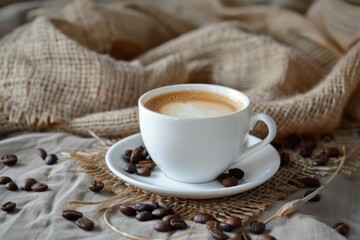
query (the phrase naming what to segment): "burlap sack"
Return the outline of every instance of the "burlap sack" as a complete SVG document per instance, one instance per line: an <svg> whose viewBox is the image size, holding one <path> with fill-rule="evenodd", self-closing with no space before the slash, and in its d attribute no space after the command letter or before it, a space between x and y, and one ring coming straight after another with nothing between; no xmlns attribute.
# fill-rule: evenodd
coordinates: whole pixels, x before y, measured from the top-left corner
<svg viewBox="0 0 360 240"><path fill-rule="evenodd" d="M340 43L341 37L332 38L325 34L323 28L311 15L319 16L328 14L321 5L341 4L358 8L350 2L336 1L321 1L310 8L309 18L287 9L265 6L231 6L221 1L184 1L182 11L191 10L193 18L176 17L169 7L148 6L143 3L124 3L96 4L88 0L79 0L66 6L56 14L45 15L17 29L0 40L0 134L18 130L50 130L67 131L77 134L88 135L88 129L104 137L124 136L138 131L136 100L144 92L155 87L186 82L203 82L224 85L245 91L253 101L253 111L266 112L274 118L278 126L278 137L291 133L311 133L328 131L338 126L347 104L353 109L359 106L359 101L347 103L357 97L353 94L360 81L359 60L360 47L354 34L353 41ZM353 20L349 17L348 21L341 19L339 14L332 14L326 18L321 18L325 23L338 24L342 27ZM257 134L264 135L267 129L261 124L256 130ZM205 16L204 21L192 21ZM175 5L180 3L176 1L171 1Z"/></svg>

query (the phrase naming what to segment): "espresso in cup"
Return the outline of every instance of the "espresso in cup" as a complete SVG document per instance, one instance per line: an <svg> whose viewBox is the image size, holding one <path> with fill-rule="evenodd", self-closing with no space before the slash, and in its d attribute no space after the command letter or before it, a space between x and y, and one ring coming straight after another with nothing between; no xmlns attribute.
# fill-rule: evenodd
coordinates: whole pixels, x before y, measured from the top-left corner
<svg viewBox="0 0 360 240"><path fill-rule="evenodd" d="M240 101L216 92L203 91L199 90L183 90L181 91L176 91L158 95L152 98L145 103L145 107L152 111L171 116L182 118L191 118L214 117L229 114L240 110L244 108L244 104Z"/></svg>

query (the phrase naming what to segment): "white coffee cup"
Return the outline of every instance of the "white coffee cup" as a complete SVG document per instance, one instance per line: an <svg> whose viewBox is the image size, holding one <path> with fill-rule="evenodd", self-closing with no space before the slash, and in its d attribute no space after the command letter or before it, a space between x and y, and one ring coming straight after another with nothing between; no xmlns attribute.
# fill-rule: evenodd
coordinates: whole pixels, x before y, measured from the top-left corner
<svg viewBox="0 0 360 240"><path fill-rule="evenodd" d="M144 144L153 160L164 174L177 181L192 183L201 183L211 181L224 172L232 165L238 162L267 145L273 140L276 134L276 125L272 118L263 113L250 114L250 99L243 93L237 90L222 86L206 84L181 84L163 87L152 90L142 95L138 100L140 129ZM177 103L173 106L167 107L175 109L175 115L158 110L150 109L149 103L154 102L156 98L161 99L165 96L172 96L186 91L193 92L196 96L209 93L210 99L217 96L228 99L235 105L235 109L228 113L211 113L208 117L207 104L205 114L192 114L193 107L192 102L190 114L186 114L187 110L177 111L184 108ZM245 149L244 144L249 132L259 120L264 122L269 130L266 138L253 146ZM195 112L203 112L202 106ZM177 116L176 114L184 115L185 111L186 116Z"/></svg>

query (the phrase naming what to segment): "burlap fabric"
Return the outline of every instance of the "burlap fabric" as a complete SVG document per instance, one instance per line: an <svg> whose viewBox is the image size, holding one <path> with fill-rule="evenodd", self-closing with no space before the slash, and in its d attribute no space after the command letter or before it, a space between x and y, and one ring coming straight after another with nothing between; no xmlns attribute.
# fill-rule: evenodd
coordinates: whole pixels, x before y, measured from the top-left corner
<svg viewBox="0 0 360 240"><path fill-rule="evenodd" d="M359 45L360 7L357 1L325 0L316 1L306 12L308 1L303 1L301 6L296 7L297 1L286 9L271 5L249 5L249 1L239 2L214 0L210 1L163 1L164 5L157 1L150 3L146 1L105 3L95 3L88 0L76 0L60 9L43 11L27 24L20 27L0 40L0 134L21 130L56 130L87 135L89 129L98 135L107 137L124 136L138 131L136 102L139 96L147 90L166 85L190 82L203 82L229 86L246 92L253 100L253 112L266 112L274 118L278 126L278 137L291 133L303 133L326 132L338 126L345 110L350 116L360 119L360 78ZM262 136L267 129L260 124L255 131Z"/></svg>

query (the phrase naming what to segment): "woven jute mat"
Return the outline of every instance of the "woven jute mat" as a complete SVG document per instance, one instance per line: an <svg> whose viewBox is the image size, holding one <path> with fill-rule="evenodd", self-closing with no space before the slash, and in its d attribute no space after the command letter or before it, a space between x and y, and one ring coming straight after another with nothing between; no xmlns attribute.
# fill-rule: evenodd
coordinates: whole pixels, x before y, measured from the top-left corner
<svg viewBox="0 0 360 240"><path fill-rule="evenodd" d="M301 145L295 149L290 150L283 147L277 151L282 152L288 152L290 155L290 163L280 167L277 173L269 180L263 184L251 190L235 195L227 197L215 199L198 200L177 198L169 196L163 196L142 190L127 184L111 172L108 168L105 162L105 155L108 149L116 140L99 140L100 141L85 152L71 152L66 155L76 160L84 171L105 183L105 190L114 194L114 197L101 202L93 203L77 201L71 201L70 204L73 208L84 205L97 204L96 212L107 209L113 206L122 204L127 205L143 201L162 201L175 209L175 211L185 219L191 219L194 214L202 212L210 213L220 220L230 216L237 216L241 218L245 224L251 220L255 219L273 203L279 200L283 200L292 193L304 187L300 179L308 176L317 177L324 183L325 177L335 171L340 161L340 158L331 158L326 166L314 166L312 157L308 158L304 158L299 155L299 149ZM317 156L324 148L333 147L340 149L346 149L347 153L353 152L347 157L341 173L347 177L351 177L360 165L360 151L357 152L360 129L360 123L344 120L339 128L332 132L333 140L326 142L319 136L313 136L316 140L317 146L311 156ZM302 144L306 141L304 136Z"/></svg>

